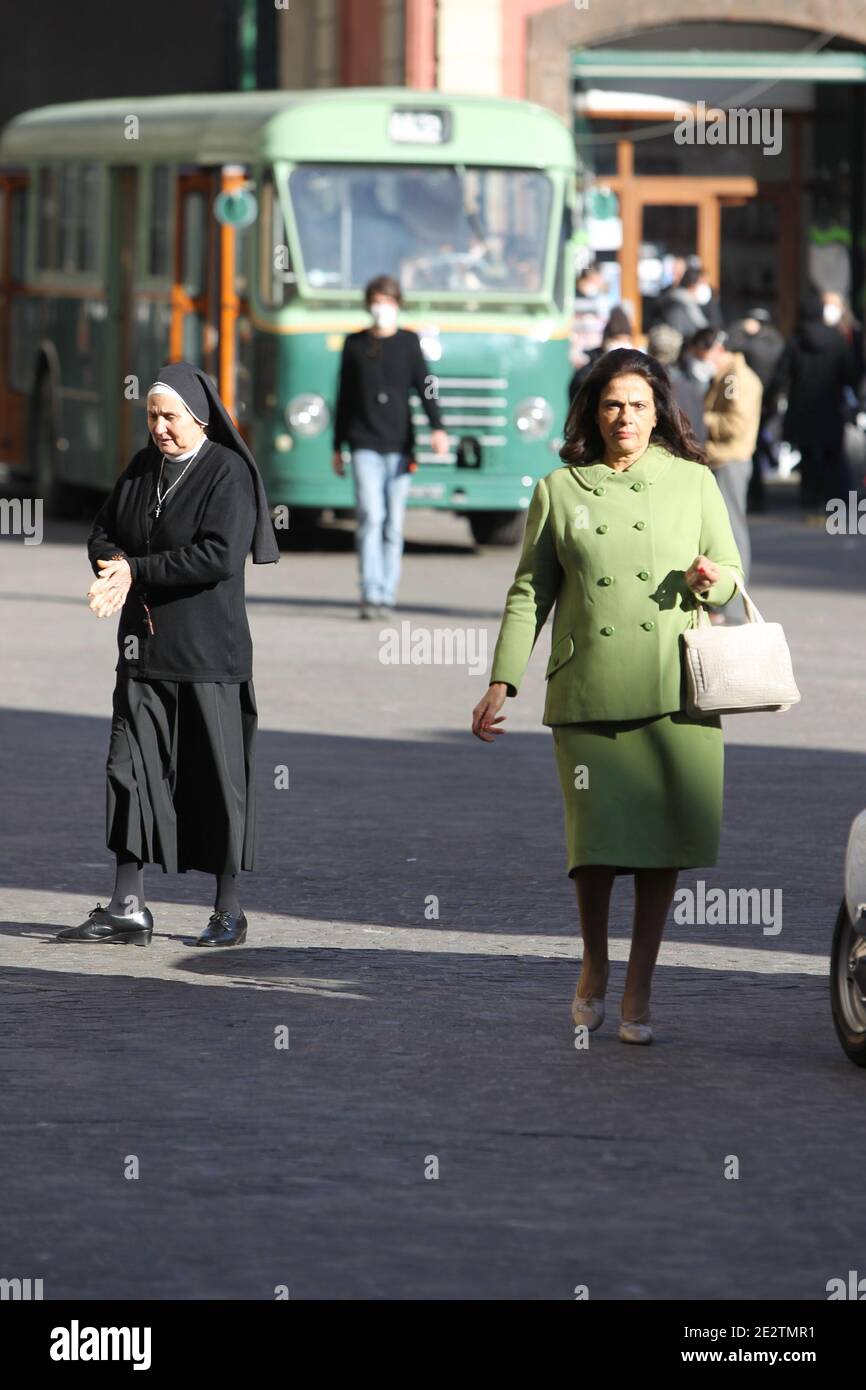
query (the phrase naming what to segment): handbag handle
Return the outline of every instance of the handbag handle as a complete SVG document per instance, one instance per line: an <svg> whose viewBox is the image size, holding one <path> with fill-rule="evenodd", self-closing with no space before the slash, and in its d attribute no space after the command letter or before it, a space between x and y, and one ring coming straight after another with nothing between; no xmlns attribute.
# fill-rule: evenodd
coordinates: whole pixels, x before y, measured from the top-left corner
<svg viewBox="0 0 866 1390"><path fill-rule="evenodd" d="M741 593L743 600L748 623L764 623L764 619L748 594L743 583L735 571L731 570L731 576L734 582L735 590ZM703 604L699 600L696 627L712 627L709 614Z"/></svg>

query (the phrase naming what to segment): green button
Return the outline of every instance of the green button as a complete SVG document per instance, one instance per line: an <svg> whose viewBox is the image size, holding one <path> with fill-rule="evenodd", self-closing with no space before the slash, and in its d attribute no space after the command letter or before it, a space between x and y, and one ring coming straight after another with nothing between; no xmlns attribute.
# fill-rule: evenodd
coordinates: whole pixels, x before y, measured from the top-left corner
<svg viewBox="0 0 866 1390"><path fill-rule="evenodd" d="M653 630L655 625L654 620L646 620L641 625L644 630L649 631Z"/></svg>
<svg viewBox="0 0 866 1390"><path fill-rule="evenodd" d="M643 489L643 483L639 481L635 481L632 485L632 490L639 491Z"/></svg>
<svg viewBox="0 0 866 1390"><path fill-rule="evenodd" d="M647 580L649 577L649 573L645 570L641 570L637 576L640 580Z"/></svg>
<svg viewBox="0 0 866 1390"><path fill-rule="evenodd" d="M606 626L601 629L601 635L608 636L613 635L615 629L611 626Z"/></svg>
<svg viewBox="0 0 866 1390"><path fill-rule="evenodd" d="M645 529L646 524L644 520L640 520L634 523L634 528L640 530Z"/></svg>
<svg viewBox="0 0 866 1390"><path fill-rule="evenodd" d="M608 529L608 524L601 524L596 528L597 534L605 534Z"/></svg>
<svg viewBox="0 0 866 1390"><path fill-rule="evenodd" d="M611 585L614 581L611 576L602 576L598 581L599 585L603 586L607 586Z"/></svg>
<svg viewBox="0 0 866 1390"><path fill-rule="evenodd" d="M594 495L601 496L605 494L605 487L599 486L594 489Z"/></svg>

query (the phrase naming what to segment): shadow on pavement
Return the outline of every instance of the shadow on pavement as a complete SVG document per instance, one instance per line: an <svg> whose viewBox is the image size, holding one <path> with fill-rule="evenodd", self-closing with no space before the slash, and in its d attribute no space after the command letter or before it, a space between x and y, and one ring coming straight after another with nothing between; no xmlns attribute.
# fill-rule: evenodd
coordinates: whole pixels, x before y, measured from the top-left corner
<svg viewBox="0 0 866 1390"><path fill-rule="evenodd" d="M566 875L562 804L550 735L513 732L495 753L466 734L433 729L428 739L396 741L261 731L257 742L258 868L242 878L242 897L248 917L258 911L315 921L426 928L428 895L438 896L440 930L564 935L577 930L573 888ZM847 752L728 743L726 750L726 801L720 861L714 869L685 871L680 882L783 889L784 929L773 937L750 925L736 927L669 925L666 938L826 954L841 890L842 865L850 822L866 803L866 755ZM104 899L112 884L111 858L104 846L105 764L110 722L100 718L7 710L2 712L2 771L6 804L2 882L10 890L37 889ZM151 866L146 875L148 899L211 904L213 880L200 873L170 876ZM620 935L630 929L631 880L622 878L615 889L613 928ZM288 767L290 789L275 790L273 770Z"/></svg>

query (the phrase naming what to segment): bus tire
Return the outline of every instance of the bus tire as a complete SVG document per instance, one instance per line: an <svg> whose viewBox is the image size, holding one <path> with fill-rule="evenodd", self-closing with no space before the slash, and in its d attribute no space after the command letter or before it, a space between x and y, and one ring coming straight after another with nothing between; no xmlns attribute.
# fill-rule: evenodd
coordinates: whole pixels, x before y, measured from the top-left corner
<svg viewBox="0 0 866 1390"><path fill-rule="evenodd" d="M524 534L525 513L521 511L478 511L467 514L473 537L478 545L509 546L518 543Z"/></svg>
<svg viewBox="0 0 866 1390"><path fill-rule="evenodd" d="M29 433L31 486L35 497L41 499L45 513L49 515L61 515L69 502L69 489L59 479L53 405L49 375L47 371L39 378L32 398Z"/></svg>

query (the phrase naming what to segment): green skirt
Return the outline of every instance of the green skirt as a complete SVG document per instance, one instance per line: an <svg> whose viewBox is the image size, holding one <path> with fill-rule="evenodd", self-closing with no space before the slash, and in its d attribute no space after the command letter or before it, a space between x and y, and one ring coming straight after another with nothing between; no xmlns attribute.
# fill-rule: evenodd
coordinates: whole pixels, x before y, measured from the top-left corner
<svg viewBox="0 0 866 1390"><path fill-rule="evenodd" d="M718 854L723 796L724 750L720 716L698 721L681 711L646 719L553 725L556 759L564 800L568 874L583 865L610 865L622 874L649 867L693 868L715 865Z"/></svg>

